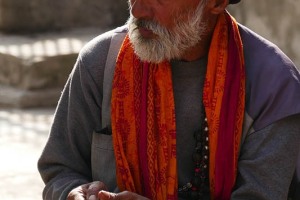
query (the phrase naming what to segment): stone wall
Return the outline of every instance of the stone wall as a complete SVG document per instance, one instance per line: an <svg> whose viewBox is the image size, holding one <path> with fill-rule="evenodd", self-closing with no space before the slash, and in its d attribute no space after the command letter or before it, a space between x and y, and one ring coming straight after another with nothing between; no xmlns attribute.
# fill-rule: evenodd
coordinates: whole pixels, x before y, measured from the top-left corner
<svg viewBox="0 0 300 200"><path fill-rule="evenodd" d="M63 87L72 69L77 57L78 53L86 43L106 30L101 29L87 28L69 31L64 31L47 33L43 33L32 35L14 35L0 34L0 110L2 106L23 107L21 108L30 107L53 106L56 105Z"/></svg>
<svg viewBox="0 0 300 200"><path fill-rule="evenodd" d="M230 13L234 15L238 21L250 28L264 37L277 45L291 58L298 68L300 68L300 19L300 0L268 0L260 1L246 0L242 0L242 2L236 5L229 6Z"/></svg>
<svg viewBox="0 0 300 200"><path fill-rule="evenodd" d="M70 0L29 0L25 1L19 0L0 0L0 31L5 32L35 32L60 30L77 27L85 27L89 26L105 28L118 26L124 23L128 17L127 0ZM300 34L300 0L266 0L255 3L250 0L242 0L242 2L236 5L231 5L229 8L230 12L236 17L238 21L249 27L253 30L276 44L294 61L297 66L300 66Z"/></svg>
<svg viewBox="0 0 300 200"><path fill-rule="evenodd" d="M31 32L29 33L35 32L59 30L70 28L91 26L108 27L116 26L124 23L127 17L127 5L126 0L71 0L25 0L0 0L0 31L5 32Z"/></svg>
<svg viewBox="0 0 300 200"><path fill-rule="evenodd" d="M87 41L109 29L124 24L128 16L127 0L26 0L0 0L0 105L8 105L18 107L56 106L60 93L76 59L78 52ZM265 0L255 4L253 0L243 0L240 4L229 6L229 11L236 17L238 21L279 46L295 63L299 68L300 64L300 16L300 0L281 1L277 0Z"/></svg>

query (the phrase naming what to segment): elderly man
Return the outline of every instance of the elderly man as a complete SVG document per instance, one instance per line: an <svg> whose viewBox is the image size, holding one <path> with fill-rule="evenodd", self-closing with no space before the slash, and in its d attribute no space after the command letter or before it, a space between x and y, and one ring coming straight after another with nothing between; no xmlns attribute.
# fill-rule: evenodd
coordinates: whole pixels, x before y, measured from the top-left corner
<svg viewBox="0 0 300 200"><path fill-rule="evenodd" d="M130 17L126 25L101 35L90 42L81 52L65 87L57 108L49 139L38 163L39 170L46 185L43 194L43 199L136 199L218 199L222 200L233 199L277 200L287 199L288 190L295 169L300 137L300 75L291 61L274 45L235 21L225 9L229 3L237 3L237 0L129 0Z"/></svg>

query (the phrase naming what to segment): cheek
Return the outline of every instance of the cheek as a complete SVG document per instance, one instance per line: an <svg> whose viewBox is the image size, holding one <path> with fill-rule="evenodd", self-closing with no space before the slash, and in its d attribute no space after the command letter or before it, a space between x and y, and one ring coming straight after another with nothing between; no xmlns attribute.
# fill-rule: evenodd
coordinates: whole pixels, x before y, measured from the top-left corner
<svg viewBox="0 0 300 200"><path fill-rule="evenodd" d="M175 25L176 18L175 13L173 9L166 9L166 7L162 8L157 8L155 11L155 19L153 19L157 22L162 26L163 26L168 29L172 29Z"/></svg>
<svg viewBox="0 0 300 200"><path fill-rule="evenodd" d="M175 26L177 22L187 20L192 10L195 10L198 4L195 4L195 5L185 0L186 2L185 4L183 0L180 4L178 2L176 6L174 4L166 5L165 5L162 7L157 7L155 10L156 15L156 20L160 23L167 28L171 29Z"/></svg>

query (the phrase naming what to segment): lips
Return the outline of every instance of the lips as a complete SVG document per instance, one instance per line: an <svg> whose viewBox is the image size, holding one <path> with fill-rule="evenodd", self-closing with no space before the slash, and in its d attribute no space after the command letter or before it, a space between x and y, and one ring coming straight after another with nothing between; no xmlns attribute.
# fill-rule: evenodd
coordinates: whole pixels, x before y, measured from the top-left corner
<svg viewBox="0 0 300 200"><path fill-rule="evenodd" d="M155 35L152 30L142 27L139 27L138 30L141 35L146 38L151 38L155 37Z"/></svg>

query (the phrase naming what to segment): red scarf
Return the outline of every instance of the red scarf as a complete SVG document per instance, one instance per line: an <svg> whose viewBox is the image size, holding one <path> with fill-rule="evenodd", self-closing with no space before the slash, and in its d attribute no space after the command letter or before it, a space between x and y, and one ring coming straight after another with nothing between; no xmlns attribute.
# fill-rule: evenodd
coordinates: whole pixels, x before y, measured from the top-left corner
<svg viewBox="0 0 300 200"><path fill-rule="evenodd" d="M116 163L118 187L122 190L132 191L152 199L162 200L169 199L177 199L178 182L177 177L175 107L170 62L163 62L158 64L146 63L140 61L134 52L128 36L126 36L119 53L114 76L112 94L112 108L111 112L113 139ZM208 120L209 129L210 167L209 172L211 199L229 200L236 178L239 147L241 138L243 118L245 103L245 81L244 62L242 44L236 21L227 13L220 15L214 31L209 51L207 71L203 95L203 100Z"/></svg>

